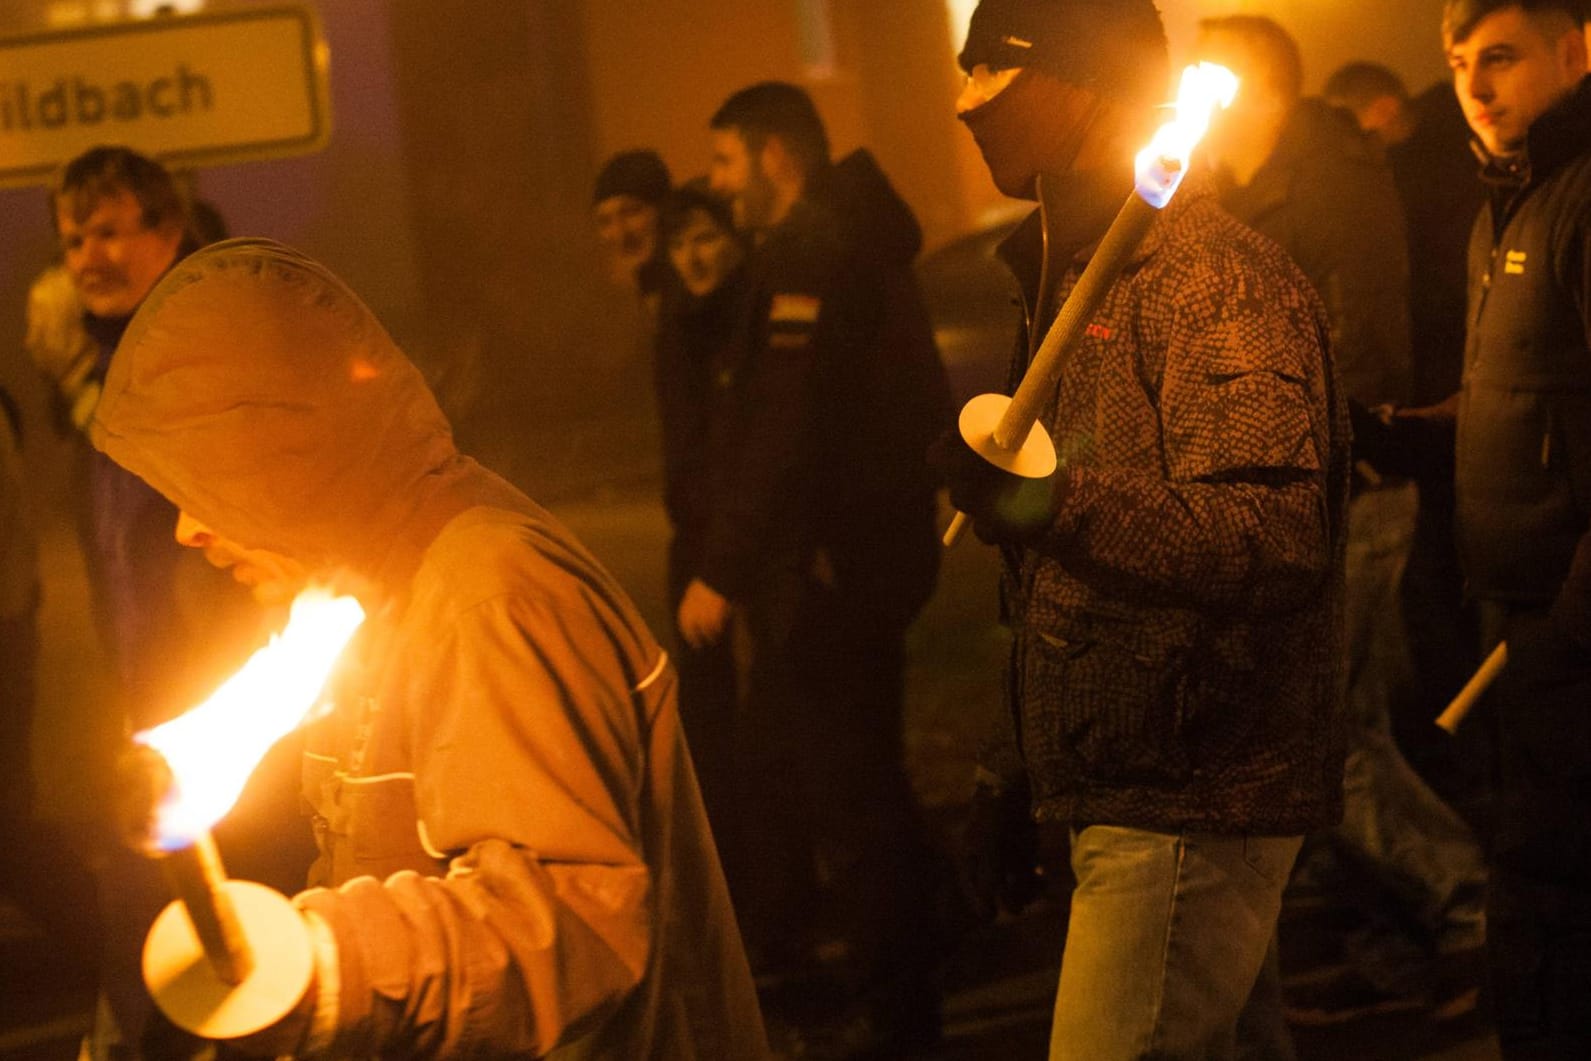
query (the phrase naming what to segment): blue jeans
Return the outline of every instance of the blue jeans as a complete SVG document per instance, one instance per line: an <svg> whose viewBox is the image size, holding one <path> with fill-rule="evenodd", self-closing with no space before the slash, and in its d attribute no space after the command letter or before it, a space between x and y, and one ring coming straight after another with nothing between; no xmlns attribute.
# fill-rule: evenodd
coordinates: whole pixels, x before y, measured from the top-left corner
<svg viewBox="0 0 1591 1061"><path fill-rule="evenodd" d="M1231 1057L1238 1019L1254 987L1272 941L1284 889L1302 838L1160 833L1096 824L1072 833L1072 864L1076 880L1048 1053L1051 1061L1128 1061L1132 1059L1205 1059Z"/></svg>

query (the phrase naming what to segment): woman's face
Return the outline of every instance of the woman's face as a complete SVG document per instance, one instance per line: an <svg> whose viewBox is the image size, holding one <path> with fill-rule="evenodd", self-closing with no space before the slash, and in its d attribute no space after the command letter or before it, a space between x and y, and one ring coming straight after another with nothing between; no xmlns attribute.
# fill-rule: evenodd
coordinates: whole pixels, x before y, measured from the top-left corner
<svg viewBox="0 0 1591 1061"><path fill-rule="evenodd" d="M741 260L742 252L738 241L705 210L697 209L691 212L685 224L670 237L668 249L669 259L685 288L692 296L703 297L715 291Z"/></svg>

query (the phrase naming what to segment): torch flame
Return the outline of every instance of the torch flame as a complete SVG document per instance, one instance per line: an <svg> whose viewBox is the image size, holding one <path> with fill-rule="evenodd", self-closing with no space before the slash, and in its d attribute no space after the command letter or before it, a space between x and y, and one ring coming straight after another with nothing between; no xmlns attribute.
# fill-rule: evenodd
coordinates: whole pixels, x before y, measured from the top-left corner
<svg viewBox="0 0 1591 1061"><path fill-rule="evenodd" d="M1238 79L1228 68L1212 63L1202 62L1184 69L1175 106L1175 118L1158 129L1147 146L1137 155L1135 168L1137 190L1146 202L1158 209L1164 207L1172 198L1190 162L1193 151L1207 131L1215 108L1229 106L1238 88Z"/></svg>
<svg viewBox="0 0 1591 1061"><path fill-rule="evenodd" d="M160 752L173 774L173 787L156 812L155 843L168 851L191 845L233 807L254 767L275 742L295 728L310 710L342 650L364 619L364 611L352 597L333 597L327 590L311 588L297 595L285 629L257 652L205 702L175 719L136 735L134 739Z"/></svg>

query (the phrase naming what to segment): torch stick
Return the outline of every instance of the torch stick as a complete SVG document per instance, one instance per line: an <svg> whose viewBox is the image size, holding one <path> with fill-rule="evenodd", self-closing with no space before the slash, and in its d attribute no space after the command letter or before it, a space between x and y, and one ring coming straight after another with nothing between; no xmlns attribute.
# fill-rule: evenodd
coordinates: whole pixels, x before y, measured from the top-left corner
<svg viewBox="0 0 1591 1061"><path fill-rule="evenodd" d="M1505 666L1507 661L1507 642L1500 642L1493 650L1435 721L1436 725L1450 734L1454 734L1469 712Z"/></svg>
<svg viewBox="0 0 1591 1061"><path fill-rule="evenodd" d="M1135 191L1127 198L1064 304L996 424L986 436L964 411L962 428L964 437L979 455L1008 471L1026 447L1029 457L1047 465L1044 476L1055 468L1053 445L1043 432L1034 430L1057 374L1154 221L1158 212ZM957 512L942 539L947 547L955 544L966 527L966 513ZM987 401L982 420L994 411L994 403Z"/></svg>
<svg viewBox="0 0 1591 1061"><path fill-rule="evenodd" d="M229 985L239 985L254 969L254 957L231 898L225 889L226 879L219 852L210 833L205 831L193 845L173 851L164 856L161 863L167 882L179 898L208 961L218 977Z"/></svg>
<svg viewBox="0 0 1591 1061"><path fill-rule="evenodd" d="M134 797L132 829L140 847L158 859L178 900L167 905L147 931L142 958L143 978L156 1005L178 1026L208 1039L227 1040L251 1035L277 1022L304 998L314 976L314 953L307 924L287 897L259 883L227 879L210 829L235 803L250 773L272 744L298 725L313 704L345 645L365 616L357 601L310 589L295 599L287 627L256 653L206 701L185 714L135 736L135 747L125 764L128 796Z"/></svg>
<svg viewBox="0 0 1591 1061"><path fill-rule="evenodd" d="M1052 442L1037 421L1066 361L1111 288L1150 229L1160 208L1169 202L1181 180L1193 148L1206 129L1214 106L1229 104L1238 82L1226 68L1202 63L1183 72L1176 120L1162 127L1137 159L1135 185L1057 315L1012 397L991 394L979 395L965 405L958 426L965 442L982 457L1008 473L1041 478L1052 473L1057 463ZM942 538L947 548L959 539L968 521L964 513L957 513Z"/></svg>

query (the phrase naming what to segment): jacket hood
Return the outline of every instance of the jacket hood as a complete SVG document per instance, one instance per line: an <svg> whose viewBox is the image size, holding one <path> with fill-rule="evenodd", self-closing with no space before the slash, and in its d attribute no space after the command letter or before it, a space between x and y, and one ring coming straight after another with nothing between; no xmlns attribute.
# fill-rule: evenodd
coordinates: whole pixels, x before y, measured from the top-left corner
<svg viewBox="0 0 1591 1061"><path fill-rule="evenodd" d="M829 168L814 186L812 198L831 212L840 226L842 235L870 259L881 264L900 266L911 264L923 246L921 229L910 208L898 194L871 154L864 149L855 151Z"/></svg>
<svg viewBox="0 0 1591 1061"><path fill-rule="evenodd" d="M89 433L94 445L191 515L244 546L274 550L321 570L345 566L381 580L397 561L410 568L448 519L473 503L496 501L513 507L517 492L455 451L450 426L421 376L358 297L324 267L288 247L260 239L235 239L213 245L183 260L158 283L132 319L114 355Z"/></svg>

